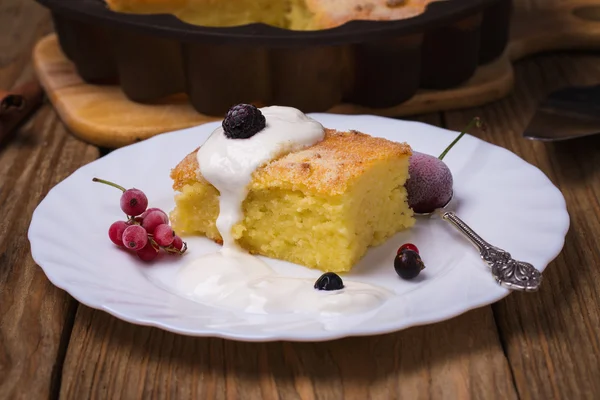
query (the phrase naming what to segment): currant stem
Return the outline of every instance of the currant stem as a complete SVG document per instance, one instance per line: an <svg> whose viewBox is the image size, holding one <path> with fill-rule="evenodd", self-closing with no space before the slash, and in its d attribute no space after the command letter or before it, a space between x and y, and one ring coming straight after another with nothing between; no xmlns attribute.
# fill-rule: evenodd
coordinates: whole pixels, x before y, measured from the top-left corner
<svg viewBox="0 0 600 400"><path fill-rule="evenodd" d="M467 132L469 130L474 126L481 128L482 126L482 122L480 118L478 117L474 117L459 135L450 144L441 154L438 158L439 160L443 160L443 159L447 154L454 146Z"/></svg>
<svg viewBox="0 0 600 400"><path fill-rule="evenodd" d="M187 248L187 243L183 241L183 245L181 250L179 250L172 245L171 245L167 247L162 247L167 253L172 254L182 255L186 252Z"/></svg>
<svg viewBox="0 0 600 400"><path fill-rule="evenodd" d="M152 235L148 235L149 237L150 242L153 248L157 251L159 251L161 247L162 246L159 246L153 238Z"/></svg>
<svg viewBox="0 0 600 400"><path fill-rule="evenodd" d="M124 192L127 190L125 188L119 185L112 182L97 178L94 177L92 180L94 181L92 182L97 182L105 184L116 188Z"/></svg>

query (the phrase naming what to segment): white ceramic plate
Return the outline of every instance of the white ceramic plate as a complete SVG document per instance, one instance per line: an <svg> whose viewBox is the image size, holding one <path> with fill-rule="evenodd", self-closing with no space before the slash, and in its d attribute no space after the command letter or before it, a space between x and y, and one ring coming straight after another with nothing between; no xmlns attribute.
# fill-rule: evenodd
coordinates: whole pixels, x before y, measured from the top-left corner
<svg viewBox="0 0 600 400"><path fill-rule="evenodd" d="M115 247L108 239L107 230L112 222L123 218L119 205L120 191L92 182L94 176L114 181L124 186L142 189L150 199L150 206L171 210L174 206L169 172L184 156L202 143L219 123L211 123L198 127L166 134L118 150L81 168L51 190L34 213L29 232L33 257L53 283L83 303L135 324L150 325L186 335L219 337L250 341L288 340L301 341L328 340L347 336L381 334L416 325L437 322L501 299L510 292L497 285L475 249L447 223L438 218L418 220L415 228L395 236L382 246L372 249L345 279L352 279L385 287L396 294L382 306L366 314L322 319L304 314L259 315L220 309L190 301L165 290L177 269L197 256L217 249L217 245L204 238L188 238L189 252L183 257L170 257L151 265L140 262L136 257ZM561 251L569 224L564 197L542 172L507 150L466 135L445 158L454 175L455 200L453 206L458 215L489 242L510 252L516 259L528 261L542 271ZM343 130L352 129L398 141L406 141L417 151L438 155L455 137L456 133L421 123L401 121L373 116L351 116L313 114L324 126ZM418 245L427 269L414 281L403 281L394 272L393 261L396 250L405 241ZM281 261L265 259L275 270L286 275L318 278L319 272Z"/></svg>

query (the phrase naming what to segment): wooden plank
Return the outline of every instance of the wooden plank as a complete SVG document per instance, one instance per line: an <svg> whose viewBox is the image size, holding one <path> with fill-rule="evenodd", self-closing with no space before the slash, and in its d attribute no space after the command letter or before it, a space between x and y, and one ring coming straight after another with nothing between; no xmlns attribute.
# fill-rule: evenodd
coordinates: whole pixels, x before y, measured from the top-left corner
<svg viewBox="0 0 600 400"><path fill-rule="evenodd" d="M80 306L65 362L61 398L120 398L235 399L425 399L488 398L507 399L516 398L510 373L498 341L492 314L489 307L476 310L449 321L430 326L413 328L399 333L373 337L346 339L322 343L245 343L215 339L183 337L153 328L135 326L116 319L103 312Z"/></svg>
<svg viewBox="0 0 600 400"><path fill-rule="evenodd" d="M600 136L552 144L528 141L520 137L539 100L551 91L570 84L600 84L600 59L597 55L565 54L539 57L520 63L517 69L515 94L488 107L445 114L446 120L450 128L459 129L474 115L480 115L490 126L489 132L480 135L483 139L510 149L545 172L562 191L566 199L571 218L571 226L563 253L548 267L541 291L535 294L514 294L493 307L520 397L549 399L566 398L597 398L600 394L600 312L600 207Z"/></svg>
<svg viewBox="0 0 600 400"><path fill-rule="evenodd" d="M32 212L49 189L77 168L97 157L97 150L75 139L67 133L50 106L46 105L0 149L0 243L0 399L36 399L57 397L62 363L75 311L76 304L68 295L52 286L32 260L26 234ZM4 0L0 4L0 24L2 31L0 38L0 87L7 88L33 77L30 56L34 42L52 29L47 11L32 1Z"/></svg>
<svg viewBox="0 0 600 400"><path fill-rule="evenodd" d="M80 166L97 158L98 150L70 136L50 106L46 105L38 113L33 120L24 127L0 153L0 208L3 214L0 227L0 399L32 399L53 397L58 390L62 361L70 332L76 304L67 294L52 285L31 258L27 232L33 210L50 189Z"/></svg>
<svg viewBox="0 0 600 400"><path fill-rule="evenodd" d="M120 321L104 313L80 305L65 362L61 392L62 398L143 398L154 396L159 398L246 399L390 399L401 398L420 399L489 398L508 399L516 397L511 375L501 347L490 306L471 312L451 321L378 337L352 338L325 343L244 343L215 339L183 337L156 329L131 325ZM426 116L418 119L438 124L438 116Z"/></svg>

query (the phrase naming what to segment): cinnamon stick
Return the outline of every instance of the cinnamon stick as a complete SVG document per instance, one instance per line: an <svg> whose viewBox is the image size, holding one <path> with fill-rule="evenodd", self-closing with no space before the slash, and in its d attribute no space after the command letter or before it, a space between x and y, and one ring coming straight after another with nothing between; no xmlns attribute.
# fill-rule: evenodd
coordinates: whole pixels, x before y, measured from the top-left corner
<svg viewBox="0 0 600 400"><path fill-rule="evenodd" d="M41 104L43 96L43 91L37 80L33 80L21 85L20 85L9 91L0 90L0 144L2 144L19 125Z"/></svg>

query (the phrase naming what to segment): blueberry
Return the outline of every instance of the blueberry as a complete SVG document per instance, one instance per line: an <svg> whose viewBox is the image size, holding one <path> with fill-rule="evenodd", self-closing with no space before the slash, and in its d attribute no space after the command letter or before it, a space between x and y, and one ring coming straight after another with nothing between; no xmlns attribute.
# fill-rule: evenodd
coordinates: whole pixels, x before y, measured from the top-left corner
<svg viewBox="0 0 600 400"><path fill-rule="evenodd" d="M255 106L248 104L239 104L230 108L222 124L225 136L231 139L248 139L265 128L266 124L266 119L260 110Z"/></svg>
<svg viewBox="0 0 600 400"><path fill-rule="evenodd" d="M394 267L396 272L401 278L406 279L412 279L419 275L419 274L425 267L420 255L416 252L410 249L404 249L397 255L394 261Z"/></svg>
<svg viewBox="0 0 600 400"><path fill-rule="evenodd" d="M334 273L330 272L324 274L315 282L314 287L315 289L328 291L339 290L343 289L344 285L341 277Z"/></svg>

